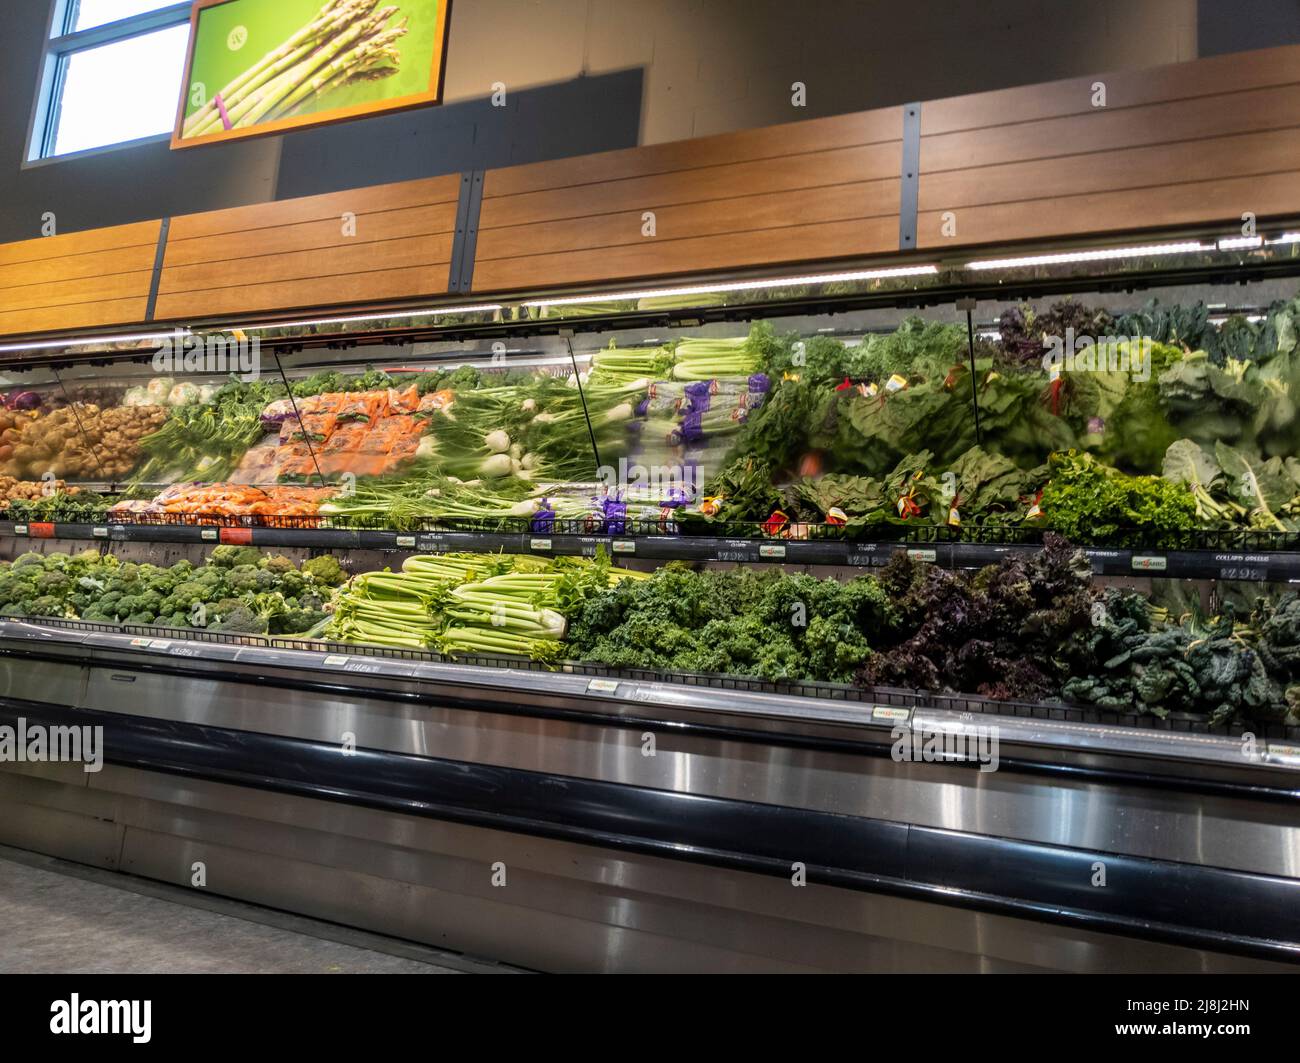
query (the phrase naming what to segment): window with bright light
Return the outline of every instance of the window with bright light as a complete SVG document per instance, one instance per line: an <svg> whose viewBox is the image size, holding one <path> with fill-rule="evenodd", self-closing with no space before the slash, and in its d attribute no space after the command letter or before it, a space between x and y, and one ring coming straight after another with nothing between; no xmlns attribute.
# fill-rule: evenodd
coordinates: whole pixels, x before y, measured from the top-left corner
<svg viewBox="0 0 1300 1063"><path fill-rule="evenodd" d="M54 0L51 37L42 73L29 158L48 158L170 134L175 122L188 43L190 4L166 0Z"/></svg>

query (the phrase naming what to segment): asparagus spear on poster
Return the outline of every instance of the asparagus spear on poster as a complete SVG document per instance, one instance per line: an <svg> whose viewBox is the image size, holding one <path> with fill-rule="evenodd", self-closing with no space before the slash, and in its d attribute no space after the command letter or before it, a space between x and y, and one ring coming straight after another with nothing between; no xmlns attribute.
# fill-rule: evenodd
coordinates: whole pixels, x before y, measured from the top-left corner
<svg viewBox="0 0 1300 1063"><path fill-rule="evenodd" d="M329 0L311 21L237 77L184 121L183 137L187 139L250 126L303 111L345 84L390 77L397 73L402 59L397 43L408 31L409 20L404 17L390 27L390 20L401 12L398 5L380 6L381 0Z"/></svg>

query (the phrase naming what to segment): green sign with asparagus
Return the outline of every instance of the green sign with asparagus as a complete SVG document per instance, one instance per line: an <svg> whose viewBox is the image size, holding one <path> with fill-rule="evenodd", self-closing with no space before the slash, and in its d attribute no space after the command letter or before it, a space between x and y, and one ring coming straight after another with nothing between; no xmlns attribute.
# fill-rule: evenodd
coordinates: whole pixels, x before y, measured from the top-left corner
<svg viewBox="0 0 1300 1063"><path fill-rule="evenodd" d="M437 102L440 98L450 0L197 0L191 22L190 52L173 148L276 132Z"/></svg>

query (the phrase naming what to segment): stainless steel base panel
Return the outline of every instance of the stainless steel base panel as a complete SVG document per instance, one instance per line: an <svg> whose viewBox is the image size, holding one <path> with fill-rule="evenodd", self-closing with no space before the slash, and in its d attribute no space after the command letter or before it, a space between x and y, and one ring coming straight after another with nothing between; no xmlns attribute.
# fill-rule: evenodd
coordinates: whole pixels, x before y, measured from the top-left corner
<svg viewBox="0 0 1300 1063"><path fill-rule="evenodd" d="M0 843L530 968L558 972L949 972L1112 971L1201 972L1295 971L1289 966L952 907L754 874L112 766L90 775L76 765L7 765L0 769Z"/></svg>

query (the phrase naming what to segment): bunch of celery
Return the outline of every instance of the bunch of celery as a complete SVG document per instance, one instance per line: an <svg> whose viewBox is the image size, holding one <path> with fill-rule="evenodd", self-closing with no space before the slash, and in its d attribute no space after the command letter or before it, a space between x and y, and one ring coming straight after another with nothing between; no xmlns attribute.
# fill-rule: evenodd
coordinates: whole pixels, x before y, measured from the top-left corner
<svg viewBox="0 0 1300 1063"><path fill-rule="evenodd" d="M672 353L662 347L636 348L618 351L612 344L609 348L592 355L589 379L592 385L605 384L625 384L647 379L651 380L666 379L671 375L673 360Z"/></svg>
<svg viewBox="0 0 1300 1063"><path fill-rule="evenodd" d="M423 649L434 647L449 655L470 652L512 654L543 660L558 660L567 624L565 617L592 593L625 579L646 579L648 575L610 567L607 557L543 559L500 555L451 554L409 557L398 572L371 572L354 577L336 596L333 618L325 631L326 638L400 648Z"/></svg>
<svg viewBox="0 0 1300 1063"><path fill-rule="evenodd" d="M340 86L361 80L374 80L395 74L401 59L395 43L407 33L407 19L391 27L386 24L400 9L395 6L376 7L380 0L329 0L313 20L227 85L185 121L182 136L190 138L287 116Z"/></svg>
<svg viewBox="0 0 1300 1063"><path fill-rule="evenodd" d="M676 346L673 378L684 381L697 381L728 377L747 377L760 369L760 357L749 348L749 337L731 339L709 339L705 338L684 340Z"/></svg>

